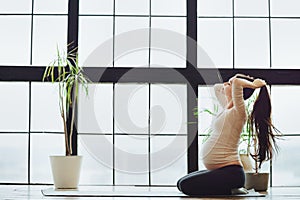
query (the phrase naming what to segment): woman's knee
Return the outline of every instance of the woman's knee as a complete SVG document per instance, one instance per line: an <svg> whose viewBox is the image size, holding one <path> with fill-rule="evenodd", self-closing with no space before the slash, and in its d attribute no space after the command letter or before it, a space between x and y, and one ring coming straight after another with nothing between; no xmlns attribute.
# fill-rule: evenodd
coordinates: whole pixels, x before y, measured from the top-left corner
<svg viewBox="0 0 300 200"><path fill-rule="evenodd" d="M182 178L180 178L177 182L177 187L179 191L183 191L181 189L181 182Z"/></svg>
<svg viewBox="0 0 300 200"><path fill-rule="evenodd" d="M182 178L177 182L177 186L179 190L180 191L185 194L187 194L190 192L188 191L189 189L188 179L186 178Z"/></svg>
<svg viewBox="0 0 300 200"><path fill-rule="evenodd" d="M183 191L184 185L186 185L186 183L191 176L189 175L191 174L188 174L184 176L177 181L177 188L181 191Z"/></svg>

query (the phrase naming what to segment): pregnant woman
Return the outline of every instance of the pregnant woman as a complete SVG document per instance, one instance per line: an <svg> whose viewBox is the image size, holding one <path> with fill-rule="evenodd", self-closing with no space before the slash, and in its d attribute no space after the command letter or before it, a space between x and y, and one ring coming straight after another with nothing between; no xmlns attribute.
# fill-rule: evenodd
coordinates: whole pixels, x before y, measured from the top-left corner
<svg viewBox="0 0 300 200"><path fill-rule="evenodd" d="M275 141L275 136L273 133L274 128L271 122L271 105L270 96L265 81L261 79L255 79L245 75L237 74L226 82L222 84L218 84L214 85L215 94L219 102L224 109L214 120L212 124L212 133L202 147L201 152L201 157L206 170L193 172L181 178L177 184L178 189L185 194L192 196L207 195L221 195L240 194L247 193L247 190L243 188L245 180L245 174L239 157L238 150L239 142L242 129L248 117L246 113L244 101L252 95L255 89L261 89L253 106L253 110L250 116L251 126L258 139L258 151L254 153L253 157L259 162L259 168L264 160L271 159L273 150L277 148Z"/></svg>

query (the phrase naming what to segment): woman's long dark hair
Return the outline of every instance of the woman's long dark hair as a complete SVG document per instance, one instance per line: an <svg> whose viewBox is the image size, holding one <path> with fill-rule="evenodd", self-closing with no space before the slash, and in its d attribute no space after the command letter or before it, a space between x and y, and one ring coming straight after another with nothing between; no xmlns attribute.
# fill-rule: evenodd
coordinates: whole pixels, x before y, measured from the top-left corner
<svg viewBox="0 0 300 200"><path fill-rule="evenodd" d="M255 134L258 140L258 146L257 151L250 155L259 163L259 167L260 169L263 162L272 158L274 149L277 153L278 147L275 140L276 136L274 133L279 131L273 126L271 118L271 112L272 108L271 103L269 92L266 85L261 87L258 95L254 103L252 111L249 117L251 135ZM243 90L244 98L245 100L249 98L253 93L255 89L245 88ZM242 78L252 82L255 80L249 77L238 76L237 78Z"/></svg>

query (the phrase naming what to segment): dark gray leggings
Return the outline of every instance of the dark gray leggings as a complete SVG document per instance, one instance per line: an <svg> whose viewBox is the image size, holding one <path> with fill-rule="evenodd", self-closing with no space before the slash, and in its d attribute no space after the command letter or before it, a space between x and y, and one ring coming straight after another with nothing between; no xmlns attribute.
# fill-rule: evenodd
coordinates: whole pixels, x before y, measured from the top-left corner
<svg viewBox="0 0 300 200"><path fill-rule="evenodd" d="M178 180L177 185L178 189L182 192L187 195L193 196L206 195L231 195L231 189L243 187L245 182L245 176L244 171L242 167L238 165L230 165L218 169L212 170L206 170L193 172L185 176Z"/></svg>

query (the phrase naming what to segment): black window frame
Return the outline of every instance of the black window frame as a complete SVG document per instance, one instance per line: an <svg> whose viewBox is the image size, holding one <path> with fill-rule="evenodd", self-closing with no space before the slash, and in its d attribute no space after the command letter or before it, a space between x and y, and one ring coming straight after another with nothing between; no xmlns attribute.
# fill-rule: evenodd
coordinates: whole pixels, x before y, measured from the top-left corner
<svg viewBox="0 0 300 200"><path fill-rule="evenodd" d="M92 82L103 83L131 83L142 82L151 84L154 83L182 83L188 85L187 96L187 121L194 121L193 108L197 107L197 101L194 96L198 97L198 86L207 84L201 76L201 74L211 74L215 73L216 69L202 68L197 68L197 47L187 41L187 60L192 61L186 63L186 68L146 68L120 67L102 68L104 67L85 67L86 74L93 74L97 71L104 75L99 79L92 78ZM300 85L300 69L237 69L233 67L232 69L222 68L217 69L221 76L222 80L227 80L237 73L250 74L255 77L263 77L269 85ZM0 81L19 82L41 82L45 66L2 66L0 68ZM198 170L198 122L188 126L188 143L187 160L188 172L190 172ZM79 4L79 0L69 0L68 5L68 35L67 40L68 44L72 43L74 46L78 46L78 38ZM187 37L191 38L197 42L197 14L197 0L187 0ZM77 132L74 128L73 140L73 144L72 148L75 155L77 154ZM171 75L174 70L185 76L185 80L178 80ZM120 79L128 70L134 70L135 73L126 77L126 81ZM28 161L28 184L31 184L30 177L30 164ZM73 47L70 45L68 51ZM233 15L232 20L236 17ZM30 129L29 131L29 139L30 137ZM214 82L209 83L214 85ZM269 22L271 18L269 15ZM29 154L30 157L30 149Z"/></svg>

